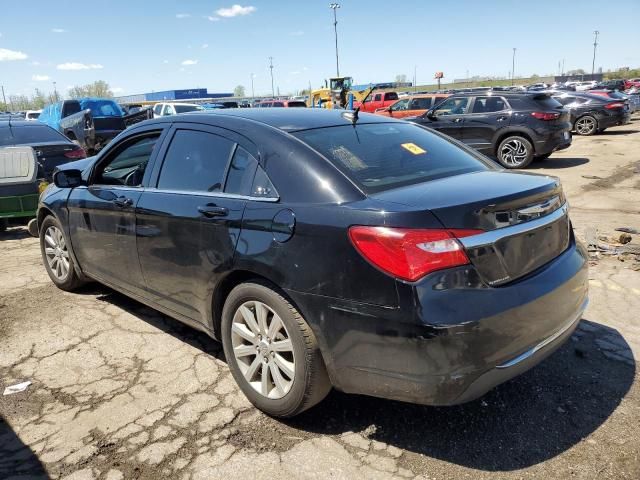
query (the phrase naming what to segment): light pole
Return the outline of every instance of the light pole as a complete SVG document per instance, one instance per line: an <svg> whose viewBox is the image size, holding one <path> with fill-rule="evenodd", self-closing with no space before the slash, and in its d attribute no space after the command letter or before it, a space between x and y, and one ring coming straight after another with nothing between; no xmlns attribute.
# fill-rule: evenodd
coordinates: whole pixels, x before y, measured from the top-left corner
<svg viewBox="0 0 640 480"><path fill-rule="evenodd" d="M339 69L338 45L337 28L337 15L336 10L342 7L337 3L332 3L328 6L333 10L334 22L335 43L336 63L336 76L338 77L340 76Z"/></svg>
<svg viewBox="0 0 640 480"><path fill-rule="evenodd" d="M270 68L271 81L272 91L272 98L275 98L274 82L273 75L273 61L272 63L273 57L270 56L269 58L270 62L269 68Z"/></svg>
<svg viewBox="0 0 640 480"><path fill-rule="evenodd" d="M595 68L596 48L598 43L597 43L599 32L598 30L595 30L594 33L595 36L593 46L593 52L592 71L592 79L593 81L593 77L595 69Z"/></svg>
<svg viewBox="0 0 640 480"><path fill-rule="evenodd" d="M514 85L515 71L515 60L516 50L517 50L514 46L513 51L512 61L511 78L511 83L512 87Z"/></svg>
<svg viewBox="0 0 640 480"><path fill-rule="evenodd" d="M56 102L60 101L58 99L58 95L56 87L56 83L57 82L53 81L54 91L55 100Z"/></svg>
<svg viewBox="0 0 640 480"><path fill-rule="evenodd" d="M254 87L254 74L252 73L250 74L251 84L252 98L255 98Z"/></svg>

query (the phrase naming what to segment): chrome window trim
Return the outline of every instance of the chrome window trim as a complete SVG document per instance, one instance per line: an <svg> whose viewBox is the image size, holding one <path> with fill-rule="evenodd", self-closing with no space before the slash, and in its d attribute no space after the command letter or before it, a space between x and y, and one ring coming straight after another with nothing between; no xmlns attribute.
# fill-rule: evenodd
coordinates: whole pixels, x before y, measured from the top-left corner
<svg viewBox="0 0 640 480"><path fill-rule="evenodd" d="M235 194L223 192L210 192L187 190L183 190L161 189L153 187L147 187L144 192L151 192L184 195L192 195L212 197L255 201L275 203L279 201L280 197L260 197Z"/></svg>
<svg viewBox="0 0 640 480"><path fill-rule="evenodd" d="M464 237L458 239L466 249L471 249L492 244L504 238L525 233L531 231L547 226L557 221L568 214L568 206L566 202L559 208L548 215L525 222L501 228L476 235Z"/></svg>

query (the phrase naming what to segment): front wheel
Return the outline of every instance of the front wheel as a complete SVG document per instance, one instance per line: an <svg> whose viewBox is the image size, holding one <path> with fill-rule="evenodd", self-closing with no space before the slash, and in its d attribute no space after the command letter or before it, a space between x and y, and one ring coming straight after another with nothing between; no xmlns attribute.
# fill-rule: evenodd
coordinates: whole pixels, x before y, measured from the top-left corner
<svg viewBox="0 0 640 480"><path fill-rule="evenodd" d="M262 283L243 283L234 288L227 297L223 308L221 329L224 352L232 374L245 395L255 406L269 415L277 417L292 417L320 402L328 393L331 386L314 333L295 307L277 291Z"/></svg>
<svg viewBox="0 0 640 480"><path fill-rule="evenodd" d="M575 121L574 128L577 134L587 136L595 134L597 131L597 122L595 118L586 114Z"/></svg>
<svg viewBox="0 0 640 480"><path fill-rule="evenodd" d="M73 259L71 257L66 239L60 222L52 216L47 216L42 223L39 234L41 250L44 265L50 278L57 287L66 291L73 291L85 283L80 277L76 271Z"/></svg>
<svg viewBox="0 0 640 480"><path fill-rule="evenodd" d="M530 164L533 159L533 146L526 138L519 136L509 136L503 140L498 147L497 152L497 158L500 164L506 168L511 169L515 169L524 168Z"/></svg>

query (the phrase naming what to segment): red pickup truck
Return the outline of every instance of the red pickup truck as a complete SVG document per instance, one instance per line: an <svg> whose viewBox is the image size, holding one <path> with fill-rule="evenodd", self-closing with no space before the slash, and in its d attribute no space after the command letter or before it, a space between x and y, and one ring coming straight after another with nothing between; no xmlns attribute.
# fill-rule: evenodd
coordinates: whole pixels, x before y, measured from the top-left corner
<svg viewBox="0 0 640 480"><path fill-rule="evenodd" d="M378 109L387 107L394 103L399 98L397 92L372 92L366 100L361 106L360 111L373 113ZM361 102L354 102L354 108L357 108Z"/></svg>

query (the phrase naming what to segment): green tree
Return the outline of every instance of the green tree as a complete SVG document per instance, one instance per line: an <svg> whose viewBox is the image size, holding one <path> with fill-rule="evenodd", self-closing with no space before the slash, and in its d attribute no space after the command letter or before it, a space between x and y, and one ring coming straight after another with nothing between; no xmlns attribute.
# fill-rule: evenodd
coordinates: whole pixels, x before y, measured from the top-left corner
<svg viewBox="0 0 640 480"><path fill-rule="evenodd" d="M107 82L99 80L92 83L81 86L76 86L72 87L69 91L69 96L72 98L93 97L106 98L111 98L114 96Z"/></svg>
<svg viewBox="0 0 640 480"><path fill-rule="evenodd" d="M237 97L244 97L245 95L245 88L243 85L239 85L234 88L234 96Z"/></svg>
<svg viewBox="0 0 640 480"><path fill-rule="evenodd" d="M31 104L32 108L37 110L42 108L48 103L47 98L44 93L40 90L36 88L34 93L31 98Z"/></svg>

